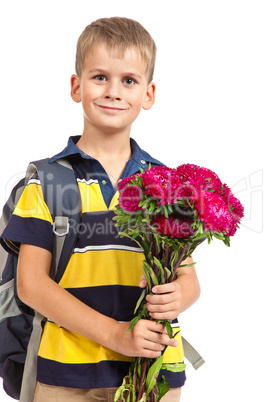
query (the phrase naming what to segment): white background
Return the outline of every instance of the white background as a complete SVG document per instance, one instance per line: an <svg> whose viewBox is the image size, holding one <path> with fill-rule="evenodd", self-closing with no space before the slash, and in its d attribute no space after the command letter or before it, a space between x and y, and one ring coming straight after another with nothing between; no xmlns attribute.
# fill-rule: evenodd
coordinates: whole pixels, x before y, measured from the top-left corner
<svg viewBox="0 0 268 402"><path fill-rule="evenodd" d="M154 38L158 47L158 54L155 80L157 87L156 105L149 111L143 111L133 127L132 135L143 148L172 167L185 162L195 163L212 169L230 186L245 206L245 217L239 230L228 248L216 240L210 245L203 245L194 253L203 294L198 302L180 317L182 333L205 358L206 364L196 371L188 364L186 385L183 389L182 402L233 402L268 402L267 379L267 267L266 255L267 221L265 206L267 186L267 146L264 142L268 132L267 112L268 100L268 58L267 53L268 31L268 7L266 1L240 0L136 1L45 1L15 0L1 3L0 15L1 133L0 184L0 200L3 204L11 188L23 174L29 161L52 155L64 147L70 135L80 134L82 130L82 106L73 103L69 95L69 79L74 70L75 49L77 38L86 25L97 18L118 15L137 19L147 28ZM0 402L11 400L0 389Z"/></svg>

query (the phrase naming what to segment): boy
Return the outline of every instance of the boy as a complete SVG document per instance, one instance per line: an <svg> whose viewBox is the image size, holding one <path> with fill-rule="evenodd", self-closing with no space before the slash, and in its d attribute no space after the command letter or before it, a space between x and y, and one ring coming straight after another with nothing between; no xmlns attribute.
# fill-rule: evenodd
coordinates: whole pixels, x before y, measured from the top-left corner
<svg viewBox="0 0 268 402"><path fill-rule="evenodd" d="M140 167L146 168L150 164L157 165L162 164L140 149L130 137L131 126L142 108L148 110L153 106L155 98L155 85L152 81L156 49L153 39L139 23L129 19L117 17L97 20L87 27L78 39L76 61L76 74L71 77L71 96L74 101L82 103L84 114L84 129L81 137L70 137L68 145L62 152L51 159L51 164L62 158L67 158L74 168L81 196L82 206L82 219L77 243L65 271L58 284L49 278L53 240L52 219L44 200L38 177L33 177L23 194L9 224L2 236L2 241L11 242L20 248L18 268L18 293L21 300L48 318L44 328L38 358L37 383L34 402L60 401L112 401L117 388L128 371L129 362L133 356L158 357L165 346L169 345L166 362L183 361L181 340L170 339L165 335L163 326L153 321L139 320L131 333L126 332L142 287L147 286L141 271L143 255L135 242L120 238L113 225L114 208L118 198L117 185L121 179L139 171ZM177 280L173 283L155 287L153 295L147 295L147 307L153 318L174 320L184 310L197 300L200 290L194 267L181 269ZM172 388L162 401L179 400L180 388L185 382L185 373L164 372Z"/></svg>

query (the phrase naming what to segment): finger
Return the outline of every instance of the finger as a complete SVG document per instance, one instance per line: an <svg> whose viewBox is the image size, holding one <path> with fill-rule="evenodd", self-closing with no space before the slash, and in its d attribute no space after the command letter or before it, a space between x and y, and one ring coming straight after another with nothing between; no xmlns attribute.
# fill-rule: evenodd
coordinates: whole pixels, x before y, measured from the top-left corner
<svg viewBox="0 0 268 402"><path fill-rule="evenodd" d="M157 294L164 294L174 292L177 290L179 285L175 282L171 282L171 283L154 286L152 289L152 293Z"/></svg>
<svg viewBox="0 0 268 402"><path fill-rule="evenodd" d="M179 297L175 294L177 293L166 293L168 294L156 295L148 295L146 296L146 300L149 304L156 305L164 305L176 302L178 298Z"/></svg>
<svg viewBox="0 0 268 402"><path fill-rule="evenodd" d="M142 275L140 279L139 287L141 288L145 288L147 285L148 284L146 279L144 275Z"/></svg>
<svg viewBox="0 0 268 402"><path fill-rule="evenodd" d="M165 346L174 346L174 347L178 346L178 341L175 339L170 339L168 335L167 334L157 333L156 334L155 332L150 334L150 338L149 341L148 346L150 346L150 349L158 351L159 350L163 350Z"/></svg>
<svg viewBox="0 0 268 402"><path fill-rule="evenodd" d="M158 320L165 320L172 321L178 317L178 313L177 310L168 310L168 311L160 313L158 312L150 312L149 314L153 319Z"/></svg>
<svg viewBox="0 0 268 402"><path fill-rule="evenodd" d="M178 309L179 308L179 304L175 301L175 302L164 304L156 304L146 303L146 307L149 312L154 313L165 313L170 311L174 311Z"/></svg>
<svg viewBox="0 0 268 402"><path fill-rule="evenodd" d="M167 330L166 329L165 325L158 323L154 321L149 320L145 320L146 325L148 330L155 333L160 334L168 334Z"/></svg>

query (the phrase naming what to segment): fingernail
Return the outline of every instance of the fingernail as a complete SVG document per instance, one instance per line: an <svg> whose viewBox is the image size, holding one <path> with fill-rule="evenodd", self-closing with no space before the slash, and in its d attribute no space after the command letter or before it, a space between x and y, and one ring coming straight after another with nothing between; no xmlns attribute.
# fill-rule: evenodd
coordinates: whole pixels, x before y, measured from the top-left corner
<svg viewBox="0 0 268 402"><path fill-rule="evenodd" d="M177 347L178 346L178 342L177 339L174 343L174 347Z"/></svg>
<svg viewBox="0 0 268 402"><path fill-rule="evenodd" d="M153 287L152 290L153 293L157 293L157 288L155 287Z"/></svg>

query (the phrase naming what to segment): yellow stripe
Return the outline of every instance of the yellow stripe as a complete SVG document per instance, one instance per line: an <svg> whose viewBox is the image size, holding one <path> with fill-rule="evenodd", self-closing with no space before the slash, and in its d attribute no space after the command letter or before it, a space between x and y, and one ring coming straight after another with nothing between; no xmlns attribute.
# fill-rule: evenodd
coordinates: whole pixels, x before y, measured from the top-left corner
<svg viewBox="0 0 268 402"><path fill-rule="evenodd" d="M44 331L39 351L39 356L48 359L57 361L63 363L77 364L78 363L97 363L104 360L129 361L132 359L112 351L85 337L84 337L60 327L53 323L47 322Z"/></svg>
<svg viewBox="0 0 268 402"><path fill-rule="evenodd" d="M101 190L99 184L94 183L90 184L87 184L82 182L78 182L78 184L81 196L82 209L82 213L89 212L103 211L107 210L107 207L102 196Z"/></svg>
<svg viewBox="0 0 268 402"><path fill-rule="evenodd" d="M103 198L101 190L99 184L95 183L88 184L84 182L78 182L78 186L80 191L81 196L82 208L82 213L88 212L107 211L108 209ZM114 195L110 204L109 209L113 211L118 203L119 192L117 191Z"/></svg>
<svg viewBox="0 0 268 402"><path fill-rule="evenodd" d="M142 274L142 262L144 258L144 254L135 252L118 250L106 250L102 251L88 251L84 253L77 253L73 254L61 280L60 285L65 288L75 288L97 286L114 285L119 284L125 286L135 286L139 283L140 277ZM77 271L76 267L79 267L79 275L77 275Z"/></svg>
<svg viewBox="0 0 268 402"><path fill-rule="evenodd" d="M40 185L34 183L27 186L26 187L14 211L14 214L24 218L36 218L48 221L53 224L52 218L48 208L44 200L42 189Z"/></svg>
<svg viewBox="0 0 268 402"><path fill-rule="evenodd" d="M184 354L181 336L180 331L175 337L175 339L177 339L179 344L178 345L176 348L172 347L168 347L165 352L164 354L164 358L163 363L174 363L178 362L180 363L184 361ZM179 329L180 328L174 328L174 333L176 333Z"/></svg>
<svg viewBox="0 0 268 402"><path fill-rule="evenodd" d="M118 204L119 192L117 191L114 195L111 201L109 208L110 210L114 210L117 204Z"/></svg>
<svg viewBox="0 0 268 402"><path fill-rule="evenodd" d="M48 359L68 364L97 363L101 361L131 361L132 359L126 356L122 355L102 346L95 342L87 338L62 328L55 324L48 321L45 326L39 351L39 356ZM184 358L180 333L175 337L179 342L179 346L175 348L168 347L165 352L164 357L164 363L169 363L182 362Z"/></svg>

